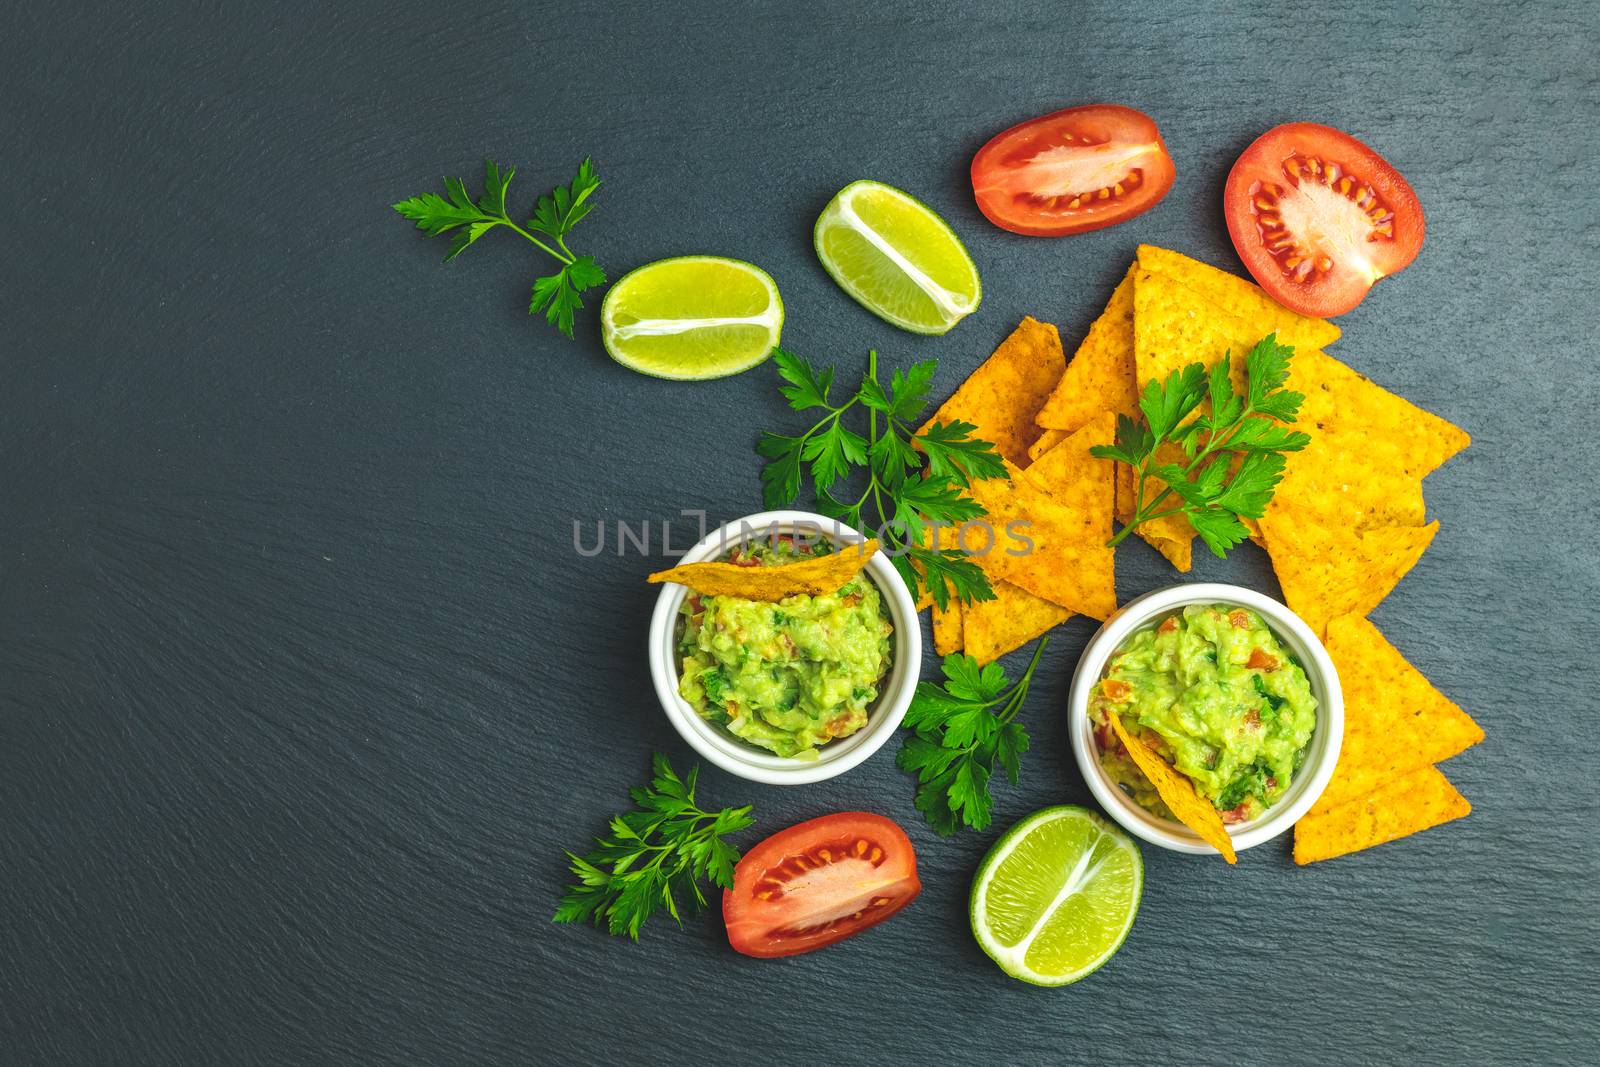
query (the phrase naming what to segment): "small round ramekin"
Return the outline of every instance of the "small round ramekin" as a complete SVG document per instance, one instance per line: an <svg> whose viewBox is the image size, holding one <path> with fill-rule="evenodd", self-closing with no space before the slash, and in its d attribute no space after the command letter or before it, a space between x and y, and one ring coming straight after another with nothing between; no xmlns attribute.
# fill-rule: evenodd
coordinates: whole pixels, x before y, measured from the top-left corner
<svg viewBox="0 0 1600 1067"><path fill-rule="evenodd" d="M1090 790L1107 814L1135 836L1158 846L1189 854L1215 854L1214 849L1181 823L1152 815L1126 795L1102 768L1088 712L1091 690L1104 674L1110 657L1137 631L1188 605L1221 604L1254 610L1302 663L1317 704L1317 725L1305 760L1284 798L1254 819L1226 826L1236 850L1244 850L1283 834L1313 806L1333 775L1341 745L1344 721L1342 692L1335 667L1322 644L1310 627L1282 603L1250 589L1219 583L1180 584L1148 593L1129 602L1107 620L1087 645L1076 670L1069 697L1070 735L1076 762Z"/></svg>
<svg viewBox="0 0 1600 1067"><path fill-rule="evenodd" d="M794 785L813 783L835 777L865 761L897 732L915 692L922 654L921 630L913 597L889 558L880 551L867 564L865 572L881 593L893 627L891 665L863 729L819 747L815 761L781 757L744 742L720 726L701 718L679 693L679 666L675 647L680 606L690 591L682 585L664 583L653 613L648 634L648 653L652 680L661 705L674 727L701 756L732 774L765 784ZM777 533L801 532L825 537L840 546L865 541L863 534L821 514L784 510L759 513L730 522L708 535L682 556L678 563L711 562L743 542Z"/></svg>

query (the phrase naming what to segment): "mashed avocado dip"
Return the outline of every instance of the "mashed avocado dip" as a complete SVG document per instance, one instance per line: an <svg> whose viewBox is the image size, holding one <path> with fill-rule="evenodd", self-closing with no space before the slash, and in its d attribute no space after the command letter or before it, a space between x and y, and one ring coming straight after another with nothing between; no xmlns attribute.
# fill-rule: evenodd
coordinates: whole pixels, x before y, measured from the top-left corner
<svg viewBox="0 0 1600 1067"><path fill-rule="evenodd" d="M889 667L891 626L878 589L864 572L828 595L797 595L775 602L759 602L736 597L689 595L681 609L682 629L677 647L681 658L680 693L702 718L726 727L736 737L785 757L816 759L818 745L850 735L866 724L868 707L878 698L878 686ZM833 552L832 545L781 538L748 542L727 556L730 562L772 566Z"/></svg>
<svg viewBox="0 0 1600 1067"><path fill-rule="evenodd" d="M1139 736L1192 781L1197 792L1221 811L1224 823L1252 819L1282 798L1302 763L1316 723L1317 704L1302 666L1253 611L1225 605L1191 605L1148 629L1137 632L1111 659L1106 674L1091 693L1089 713L1096 726L1102 766L1135 801L1161 818L1173 816L1111 731L1107 716L1118 713L1126 730Z"/></svg>

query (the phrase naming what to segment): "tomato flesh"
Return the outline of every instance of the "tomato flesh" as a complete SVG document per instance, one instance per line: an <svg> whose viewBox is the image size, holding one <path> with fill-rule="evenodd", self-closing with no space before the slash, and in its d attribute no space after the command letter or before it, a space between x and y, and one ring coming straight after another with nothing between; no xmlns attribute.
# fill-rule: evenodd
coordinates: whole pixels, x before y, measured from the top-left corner
<svg viewBox="0 0 1600 1067"><path fill-rule="evenodd" d="M920 893L913 847L902 829L891 820L871 813L846 812L809 820L773 835L745 854L735 869L734 885L723 894L723 912L731 947L743 954L758 957L786 956L812 951L852 936L896 914Z"/></svg>
<svg viewBox="0 0 1600 1067"><path fill-rule="evenodd" d="M1421 205L1406 180L1375 151L1343 132L1313 123L1294 123L1271 129L1245 150L1230 172L1223 195L1228 228L1239 255L1257 282L1284 306L1306 315L1325 317L1341 314L1358 305L1375 282L1410 265L1421 248L1425 226Z"/></svg>
<svg viewBox="0 0 1600 1067"><path fill-rule="evenodd" d="M1117 105L1091 105L1060 111L1024 122L993 137L975 156L970 170L978 208L996 225L1013 232L1039 236L1061 236L1108 227L1149 210L1167 194L1176 172L1155 122L1139 111Z"/></svg>

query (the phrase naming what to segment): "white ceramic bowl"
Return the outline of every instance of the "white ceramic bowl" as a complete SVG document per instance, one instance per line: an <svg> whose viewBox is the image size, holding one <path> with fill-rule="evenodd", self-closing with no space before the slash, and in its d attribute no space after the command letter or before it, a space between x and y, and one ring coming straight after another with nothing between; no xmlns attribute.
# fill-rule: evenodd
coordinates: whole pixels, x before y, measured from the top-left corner
<svg viewBox="0 0 1600 1067"><path fill-rule="evenodd" d="M1342 692L1335 667L1322 644L1308 625L1281 603L1255 591L1232 585L1195 583L1174 586L1148 593L1127 603L1104 624L1088 644L1075 672L1069 699L1070 735L1077 764L1093 795L1109 815L1136 837L1166 848L1190 854L1215 854L1215 850L1180 822L1158 818L1138 805L1114 783L1102 767L1088 712L1090 692L1103 675L1110 656L1138 630L1188 605L1217 603L1243 607L1257 612L1281 641L1301 660L1317 703L1317 725L1305 760L1286 795L1258 818L1226 826L1236 850L1247 849L1284 833L1311 808L1327 785L1337 763L1343 732Z"/></svg>
<svg viewBox="0 0 1600 1067"><path fill-rule="evenodd" d="M827 780L856 766L882 747L898 730L915 692L922 654L921 631L913 598L890 560L881 551L868 562L865 572L880 590L894 629L890 670L873 705L869 708L867 725L852 735L820 746L815 761L781 757L740 740L720 726L701 718L679 694L676 632L680 606L689 592L683 585L664 584L650 623L648 650L652 680L662 706L674 727L701 756L730 773L765 784L794 785ZM778 532L820 533L837 544L855 544L865 539L861 533L819 514L788 510L759 513L724 525L688 550L679 563L711 562L744 541Z"/></svg>

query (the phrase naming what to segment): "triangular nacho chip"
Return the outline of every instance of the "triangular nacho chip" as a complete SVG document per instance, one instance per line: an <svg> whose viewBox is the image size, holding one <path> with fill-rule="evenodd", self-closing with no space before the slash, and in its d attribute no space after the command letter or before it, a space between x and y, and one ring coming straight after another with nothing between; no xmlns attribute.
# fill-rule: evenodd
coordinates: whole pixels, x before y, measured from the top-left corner
<svg viewBox="0 0 1600 1067"><path fill-rule="evenodd" d="M988 512L983 518L962 528L965 548L992 579L1005 579L1074 612L1105 620L1115 608L1114 552L1104 544L1110 534L1103 515L1062 504L1025 477L1020 469L1010 467L1011 482L996 479L974 480L968 492Z"/></svg>
<svg viewBox="0 0 1600 1067"><path fill-rule="evenodd" d="M1470 442L1469 435L1447 421L1378 386L1349 367L1319 351L1297 352L1292 361L1288 388L1305 395L1297 425L1311 436L1310 446L1292 455L1270 506L1271 510L1311 510L1328 525L1363 529L1385 525L1420 526L1426 521L1421 480Z"/></svg>
<svg viewBox="0 0 1600 1067"><path fill-rule="evenodd" d="M650 584L673 583L684 585L703 595L735 597L755 601L775 602L794 595L822 596L835 591L858 575L880 547L875 538L857 545L841 545L837 553L775 566L753 566L727 562L709 562L684 564L647 576Z"/></svg>
<svg viewBox="0 0 1600 1067"><path fill-rule="evenodd" d="M1321 348L1331 344L1341 336L1341 330L1332 323L1298 314L1280 305L1251 281L1176 252L1149 245L1140 245L1137 251L1138 266L1145 270L1164 274L1200 295L1206 302L1243 323L1256 339L1276 331L1280 342L1300 348Z"/></svg>
<svg viewBox="0 0 1600 1067"><path fill-rule="evenodd" d="M1040 436L1029 448L1028 452L1030 461L1035 461L1042 455L1070 435L1070 431L1054 429L1045 429Z"/></svg>
<svg viewBox="0 0 1600 1067"><path fill-rule="evenodd" d="M1077 509L1097 519L1105 541L1112 535L1112 517L1115 501L1115 462L1092 456L1090 449L1095 446L1113 444L1115 436L1115 416L1108 412L1103 412L1040 457L1023 472L1024 479L1047 492L1058 502Z"/></svg>
<svg viewBox="0 0 1600 1067"><path fill-rule="evenodd" d="M1150 781L1165 804L1180 821L1222 854L1229 864L1237 863L1237 856L1219 815L1212 803L1199 795L1194 788L1192 781L1166 762L1141 739L1129 733L1117 713L1108 716L1113 729L1134 762Z"/></svg>
<svg viewBox="0 0 1600 1067"><path fill-rule="evenodd" d="M941 610L935 604L930 615L935 652L942 657L963 649L964 607L960 601L952 597L947 609Z"/></svg>
<svg viewBox="0 0 1600 1067"><path fill-rule="evenodd" d="M1070 618L1071 611L1007 581L994 581L995 600L970 604L963 609L963 639L965 651L981 665L988 664L1006 653L1022 646Z"/></svg>
<svg viewBox="0 0 1600 1067"><path fill-rule="evenodd" d="M1165 274L1139 269L1134 277L1134 350L1135 378L1141 391L1150 380L1165 381L1169 374L1195 362L1209 368L1225 354L1232 352L1232 375L1235 391L1244 392L1244 355L1264 334L1253 336L1247 324L1208 302L1205 297Z"/></svg>
<svg viewBox="0 0 1600 1067"><path fill-rule="evenodd" d="M1359 531L1346 526L1328 526L1307 515L1290 510L1267 514L1258 524L1287 604L1322 637L1330 620L1348 614L1366 616L1416 563L1438 530L1438 522L1421 527L1388 526Z"/></svg>
<svg viewBox="0 0 1600 1067"><path fill-rule="evenodd" d="M1294 827L1294 861L1300 865L1338 857L1419 832L1468 815L1472 806L1436 767L1424 766L1384 783L1360 798L1302 818Z"/></svg>
<svg viewBox="0 0 1600 1067"><path fill-rule="evenodd" d="M1039 425L1047 428L1074 431L1101 412L1132 414L1136 411L1138 391L1134 376L1133 353L1134 306L1132 272L1131 268L1113 292L1103 312L1092 325L1036 418Z"/></svg>
<svg viewBox="0 0 1600 1067"><path fill-rule="evenodd" d="M1310 813L1314 814L1367 795L1387 781L1419 767L1448 759L1484 739L1483 730L1470 716L1440 692L1394 648L1371 622L1356 615L1334 618L1327 626L1326 648L1335 665L1343 692L1345 725L1339 760L1334 776Z"/></svg>
<svg viewBox="0 0 1600 1067"><path fill-rule="evenodd" d="M1025 316L1021 324L928 420L918 432L937 422L965 421L978 427L973 436L993 443L1000 454L1019 467L1029 462L1028 449L1041 432L1034 418L1066 370L1066 361L1056 327Z"/></svg>

